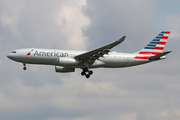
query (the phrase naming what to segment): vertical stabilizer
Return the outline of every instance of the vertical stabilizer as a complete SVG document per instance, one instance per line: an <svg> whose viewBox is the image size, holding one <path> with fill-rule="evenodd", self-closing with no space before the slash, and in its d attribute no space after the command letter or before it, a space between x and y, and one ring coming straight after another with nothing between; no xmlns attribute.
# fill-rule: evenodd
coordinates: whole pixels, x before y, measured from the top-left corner
<svg viewBox="0 0 180 120"><path fill-rule="evenodd" d="M138 54L149 55L156 55L162 53L166 44L168 38L170 34L170 32L168 31L162 31L159 35L154 38L156 39L154 39L145 47L141 51L140 50Z"/></svg>
<svg viewBox="0 0 180 120"><path fill-rule="evenodd" d="M170 32L168 31L162 31L159 35L154 38L150 43L141 50L135 54L139 54L134 58L137 59L148 59L148 56L151 55L157 55L162 53L166 44L168 38L170 34Z"/></svg>

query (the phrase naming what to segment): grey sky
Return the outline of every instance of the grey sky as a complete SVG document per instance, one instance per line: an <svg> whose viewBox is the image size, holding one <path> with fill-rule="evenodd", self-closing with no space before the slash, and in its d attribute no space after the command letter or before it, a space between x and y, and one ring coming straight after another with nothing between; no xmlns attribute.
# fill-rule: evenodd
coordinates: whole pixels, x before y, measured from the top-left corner
<svg viewBox="0 0 180 120"><path fill-rule="evenodd" d="M93 0L50 0L24 0L8 1L0 0L0 69L0 119L5 120L10 120L14 119L23 120L99 120L101 119L106 120L112 119L115 120L125 120L129 119L134 120L167 120L171 119L176 120L180 120L180 80L179 48L180 42L180 14L179 1L175 0L169 1L165 0L136 0L130 1L114 0L110 1L106 0L101 1ZM25 48L48 48L65 49L88 50L103 46L116 40L125 35L127 36L125 41L111 51L124 52L136 52L141 49L153 39L158 34L164 30L170 30L171 32L165 50L172 50L173 52L167 56L166 60L156 62L144 65L134 67L118 69L94 69L94 75L88 80L80 75L81 70L77 69L75 73L61 74L55 73L54 66L49 66L27 65L27 71L22 70L22 64L10 60L5 56L14 49Z"/></svg>

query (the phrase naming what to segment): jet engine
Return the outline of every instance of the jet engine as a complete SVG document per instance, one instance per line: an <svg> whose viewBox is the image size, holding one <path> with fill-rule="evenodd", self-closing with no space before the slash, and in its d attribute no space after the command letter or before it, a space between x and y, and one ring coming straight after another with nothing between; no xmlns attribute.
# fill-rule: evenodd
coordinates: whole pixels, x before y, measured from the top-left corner
<svg viewBox="0 0 180 120"><path fill-rule="evenodd" d="M79 64L79 61L75 59L71 58L64 57L60 57L59 59L59 63L58 64L62 66L74 66Z"/></svg>
<svg viewBox="0 0 180 120"><path fill-rule="evenodd" d="M75 70L75 68L71 68L60 66L55 66L56 73L57 72L62 72L60 73L70 72L74 72Z"/></svg>

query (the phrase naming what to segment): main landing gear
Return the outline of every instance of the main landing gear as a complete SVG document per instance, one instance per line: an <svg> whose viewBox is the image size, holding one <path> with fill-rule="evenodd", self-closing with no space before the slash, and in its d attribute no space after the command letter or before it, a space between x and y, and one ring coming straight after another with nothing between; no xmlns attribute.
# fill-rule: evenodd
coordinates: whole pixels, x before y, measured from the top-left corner
<svg viewBox="0 0 180 120"><path fill-rule="evenodd" d="M27 64L23 63L23 67L24 65L23 70L24 70L28 69L26 67L26 65Z"/></svg>
<svg viewBox="0 0 180 120"><path fill-rule="evenodd" d="M94 71L89 70L86 66L86 69L85 67L81 73L82 76L86 76L86 78L89 78L91 74L92 76L93 72Z"/></svg>

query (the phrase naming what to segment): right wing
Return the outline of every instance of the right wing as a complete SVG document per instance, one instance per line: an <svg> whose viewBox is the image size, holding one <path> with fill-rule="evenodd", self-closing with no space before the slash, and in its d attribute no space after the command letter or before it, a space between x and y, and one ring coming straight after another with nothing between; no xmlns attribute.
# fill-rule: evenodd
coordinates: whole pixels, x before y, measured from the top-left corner
<svg viewBox="0 0 180 120"><path fill-rule="evenodd" d="M122 38L117 41L116 41L112 43L102 47L88 52L75 56L75 59L79 60L82 64L84 62L88 62L89 65L90 63L90 65L94 63L94 61L100 57L103 57L103 55L108 53L109 51L110 53L110 49L114 47L124 41L124 40L126 36L123 36Z"/></svg>

